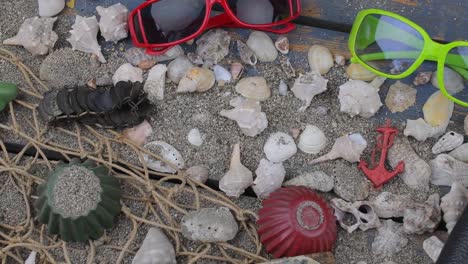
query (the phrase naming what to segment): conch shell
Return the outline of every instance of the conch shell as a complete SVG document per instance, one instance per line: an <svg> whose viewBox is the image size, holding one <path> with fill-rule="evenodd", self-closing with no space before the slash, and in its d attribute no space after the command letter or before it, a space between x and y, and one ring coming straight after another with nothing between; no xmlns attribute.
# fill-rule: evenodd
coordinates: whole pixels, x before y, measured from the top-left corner
<svg viewBox="0 0 468 264"><path fill-rule="evenodd" d="M268 121L265 113L261 111L261 106L259 102L255 100L247 99L240 97L236 97L230 101L230 105L236 108L229 110L221 110L220 115L228 118L237 122L242 132L247 136L254 137L264 131L268 126Z"/></svg>
<svg viewBox="0 0 468 264"><path fill-rule="evenodd" d="M433 146L432 150L433 154L437 154L450 151L462 145L464 140L464 136L453 131L450 131L445 135Z"/></svg>
<svg viewBox="0 0 468 264"><path fill-rule="evenodd" d="M101 63L105 63L106 61L101 51L101 48L97 40L97 36L99 29L97 20L95 16L89 17L84 17L77 15L73 26L71 32L70 30L71 36L67 40L72 46L73 50L78 50L86 53L90 53L96 55Z"/></svg>
<svg viewBox="0 0 468 264"><path fill-rule="evenodd" d="M334 144L331 151L327 154L311 161L310 164L316 164L324 161L337 159L338 158L342 158L350 162L358 162L363 152L367 146L367 141L363 138L361 134L355 133L357 134L351 134L343 136L337 139Z"/></svg>
<svg viewBox="0 0 468 264"><path fill-rule="evenodd" d="M283 182L286 172L282 163L275 163L271 162L266 159L262 159L255 173L257 177L255 178L253 189L256 194L258 198L263 199L268 198L269 194L280 188Z"/></svg>
<svg viewBox="0 0 468 264"><path fill-rule="evenodd" d="M406 125L406 127L404 131L404 135L408 137L411 136L415 138L416 140L421 141L425 141L429 138L434 138L438 137L443 134L446 129L448 124L436 127L432 127L431 125L427 124L425 120L421 118L420 118L416 120L407 120Z"/></svg>
<svg viewBox="0 0 468 264"><path fill-rule="evenodd" d="M454 182L458 182L464 186L468 186L468 164L457 160L451 156L446 154L439 154L434 160L430 161L430 163L432 170L431 183L436 185L451 186Z"/></svg>
<svg viewBox="0 0 468 264"><path fill-rule="evenodd" d="M215 83L215 75L211 70L203 68L195 67L187 71L185 75L180 81L176 93L182 93L203 92L207 91L213 87Z"/></svg>
<svg viewBox="0 0 468 264"><path fill-rule="evenodd" d="M459 183L458 182L454 182L451 187L451 191L442 197L440 206L444 214L443 218L445 222L449 235L463 212L468 201L468 190Z"/></svg>
<svg viewBox="0 0 468 264"><path fill-rule="evenodd" d="M312 100L315 96L324 92L327 90L327 86L328 80L324 79L318 72L312 71L304 75L300 74L298 78L296 79L294 84L291 90L298 99L302 100L304 104L298 111L303 112L310 106Z"/></svg>
<svg viewBox="0 0 468 264"><path fill-rule="evenodd" d="M105 39L107 41L111 41L115 43L122 39L127 38L128 34L128 26L127 22L128 16L128 10L125 6L120 3L118 3L107 8L99 6L96 7L96 10L100 17L99 25L101 34Z"/></svg>
<svg viewBox="0 0 468 264"><path fill-rule="evenodd" d="M219 187L227 196L232 197L239 197L248 187L252 185L253 181L253 173L242 164L240 158L240 145L238 142L234 147L231 159L230 169L222 178L219 183Z"/></svg>

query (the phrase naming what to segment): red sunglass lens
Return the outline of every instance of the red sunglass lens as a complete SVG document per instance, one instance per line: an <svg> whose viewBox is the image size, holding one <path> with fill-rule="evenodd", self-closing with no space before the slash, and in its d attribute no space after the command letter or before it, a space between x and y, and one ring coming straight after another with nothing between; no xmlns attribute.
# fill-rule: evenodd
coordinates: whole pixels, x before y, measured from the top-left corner
<svg viewBox="0 0 468 264"><path fill-rule="evenodd" d="M137 13L133 18L134 26L137 39L141 42L144 42L144 35L148 43L149 44L163 44L177 41L191 36L197 32L201 27L204 21L206 14L206 0L161 0L150 5L140 10L141 16L141 24Z"/></svg>
<svg viewBox="0 0 468 264"><path fill-rule="evenodd" d="M271 24L285 19L291 17L291 13L295 13L297 9L297 0L254 0L256 1L248 0L228 0L229 7L239 20L245 23L254 25L265 24ZM293 2L293 5L289 4Z"/></svg>

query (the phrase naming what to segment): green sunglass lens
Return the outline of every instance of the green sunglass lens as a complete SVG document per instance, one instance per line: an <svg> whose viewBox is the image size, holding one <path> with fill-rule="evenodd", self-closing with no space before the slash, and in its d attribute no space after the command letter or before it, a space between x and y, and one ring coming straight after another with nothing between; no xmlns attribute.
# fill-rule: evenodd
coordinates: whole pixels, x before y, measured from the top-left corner
<svg viewBox="0 0 468 264"><path fill-rule="evenodd" d="M468 102L468 85L467 81L468 77L468 46L459 46L451 49L448 53L445 60L445 67L443 75L443 81L446 91L457 99L463 102Z"/></svg>
<svg viewBox="0 0 468 264"><path fill-rule="evenodd" d="M403 73L410 68L421 54L424 47L424 40L421 34L411 26L404 22L389 16L375 14L371 14L364 18L358 30L355 41L355 52L360 59L368 65L382 73L392 75L398 75Z"/></svg>

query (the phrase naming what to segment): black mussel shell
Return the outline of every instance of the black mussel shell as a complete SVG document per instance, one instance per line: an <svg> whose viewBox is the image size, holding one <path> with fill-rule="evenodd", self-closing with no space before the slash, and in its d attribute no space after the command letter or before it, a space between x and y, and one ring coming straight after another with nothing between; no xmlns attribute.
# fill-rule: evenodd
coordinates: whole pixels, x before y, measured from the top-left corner
<svg viewBox="0 0 468 264"><path fill-rule="evenodd" d="M78 103L81 108L85 110L85 112L90 112L90 110L87 104L87 97L89 93L93 92L94 91L86 87L78 87L76 93L77 93L76 98Z"/></svg>
<svg viewBox="0 0 468 264"><path fill-rule="evenodd" d="M69 92L69 103L71 107L76 115L79 115L85 111L79 104L79 103L77 100L78 89L76 88Z"/></svg>
<svg viewBox="0 0 468 264"><path fill-rule="evenodd" d="M59 108L64 114L68 116L74 113L74 112L71 106L70 106L68 98L69 90L65 89L61 89L58 93L56 98L57 104Z"/></svg>

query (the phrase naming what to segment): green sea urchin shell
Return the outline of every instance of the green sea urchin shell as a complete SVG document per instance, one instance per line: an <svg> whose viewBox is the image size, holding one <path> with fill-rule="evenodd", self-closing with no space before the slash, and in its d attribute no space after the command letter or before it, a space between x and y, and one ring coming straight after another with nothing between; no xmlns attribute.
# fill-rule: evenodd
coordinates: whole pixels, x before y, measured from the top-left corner
<svg viewBox="0 0 468 264"><path fill-rule="evenodd" d="M67 241L85 241L89 239L97 239L104 234L104 230L112 227L113 223L113 218L119 213L121 208L120 201L122 195L120 187L116 178L110 175L108 169L102 166L98 166L89 159L82 163L79 159L72 159L69 164L59 163L56 168L49 176L46 182L42 184L38 187L38 192L39 198L35 204L38 211L38 220L42 223L48 225L48 233L51 235L60 235L62 240Z"/></svg>

